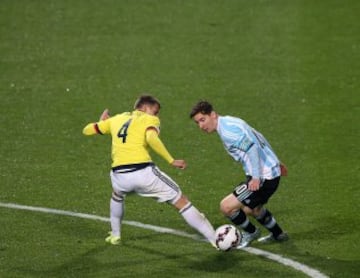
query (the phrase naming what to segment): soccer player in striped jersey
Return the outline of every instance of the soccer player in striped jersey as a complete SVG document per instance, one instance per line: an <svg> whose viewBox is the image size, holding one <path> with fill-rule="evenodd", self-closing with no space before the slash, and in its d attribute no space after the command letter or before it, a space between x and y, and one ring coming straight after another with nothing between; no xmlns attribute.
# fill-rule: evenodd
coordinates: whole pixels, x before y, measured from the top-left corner
<svg viewBox="0 0 360 278"><path fill-rule="evenodd" d="M220 137L227 152L234 160L242 164L245 173L247 177L247 181L241 183L235 187L234 191L223 199L220 204L220 208L223 214L229 218L234 224L240 227L244 230L242 239L238 247L241 248L248 246L253 240L257 239L261 242L284 241L288 239L288 235L281 228L269 210L264 207L264 206L277 189L279 184L281 175L287 175L287 169L279 160L268 142L263 135L250 126L242 119L230 116L222 116L217 113L209 102L205 101L200 101L192 109L190 116L201 129L208 133L217 132ZM253 225L249 220L248 215L253 216L262 225L271 232L265 237L260 238L260 229Z"/></svg>
<svg viewBox="0 0 360 278"><path fill-rule="evenodd" d="M142 95L136 101L134 107L134 111L120 114L111 117L106 109L98 122L87 124L83 130L83 134L87 135L104 134L110 134L112 138L112 167L110 174L113 192L110 201L110 213L111 231L105 241L115 245L120 243L121 235L121 224L124 213L124 203L126 194L134 192L141 196L155 198L159 202L166 202L174 206L179 212L188 224L200 233L215 247L215 232L213 227L205 216L183 195L181 190L177 183L155 166L149 154L149 147L162 157L171 165L182 170L186 168L186 161L179 159L174 159L170 154L162 142L159 137L160 129L160 121L157 115L160 110L160 103L157 99L150 95Z"/></svg>

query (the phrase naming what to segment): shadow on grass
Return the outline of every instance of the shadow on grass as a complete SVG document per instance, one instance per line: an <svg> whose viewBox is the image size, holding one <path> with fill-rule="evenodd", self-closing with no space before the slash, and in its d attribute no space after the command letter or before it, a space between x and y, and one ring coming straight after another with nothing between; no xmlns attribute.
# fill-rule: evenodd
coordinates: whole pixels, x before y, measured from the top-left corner
<svg viewBox="0 0 360 278"><path fill-rule="evenodd" d="M197 277L215 277L219 276L233 277L237 274L247 278L246 274L256 273L256 277L266 277L271 273L273 278L275 274L293 273L291 269L283 269L281 273L277 273L275 268L270 270L266 267L269 260L251 255L243 251L219 252L204 243L193 242L194 248L190 250L188 244L181 246L184 239L162 234L149 232L140 234L138 233L125 235L127 239L119 247L106 245L102 237L102 230L92 226L82 224L79 237L86 240L74 242L74 246L69 251L68 257L64 256L58 257L59 261L49 265L39 264L29 268L19 266L12 268L16 277L138 277L142 275L150 277L157 277L156 275L168 275L172 272L174 276L179 277L184 270L188 275L191 271ZM279 245L280 251L276 252L313 267L332 277L358 277L360 270L360 262L356 260L345 260L322 257L314 255L309 251L303 250L296 245L296 241L318 239L322 241L332 236L321 233L320 237L316 237L320 230L326 231L329 227L318 227L319 231L313 230L303 233L291 233L291 240ZM73 225L65 225L62 229L65 234L70 234L70 227L74 228ZM255 248L267 249L262 245L254 244ZM100 235L101 245L96 238ZM259 267L254 268L258 263Z"/></svg>
<svg viewBox="0 0 360 278"><path fill-rule="evenodd" d="M186 278L190 273L194 273L202 277L206 277L211 274L215 275L223 275L227 273L234 278L240 266L242 270L253 271L253 269L246 269L246 262L257 259L241 251L223 252L217 251L210 246L206 246L206 243L194 242L194 249L190 249L188 244L176 248L170 247L176 245L177 241L169 242L172 238L157 233L131 237L119 246L112 246L105 243L76 254L68 254L68 260L62 256L59 260L59 264L48 266L43 264L35 265L30 269L19 266L12 269L15 277L161 277L170 277L180 277L184 273ZM145 244L147 242L156 242L152 247ZM181 245L182 240L178 241Z"/></svg>
<svg viewBox="0 0 360 278"><path fill-rule="evenodd" d="M328 233L327 231L331 230L330 227L323 227L323 226L310 231L291 234L291 239L287 242L280 244L281 253L286 257L294 258L297 261L305 264L318 270L331 277L340 277L342 278L359 277L360 269L360 260L348 260L316 255L312 253L314 249L321 248L321 244L323 244L324 240L335 239L337 233ZM305 250L298 247L296 242L303 240L313 240L312 249L310 250ZM344 234L344 232L339 232L339 234Z"/></svg>

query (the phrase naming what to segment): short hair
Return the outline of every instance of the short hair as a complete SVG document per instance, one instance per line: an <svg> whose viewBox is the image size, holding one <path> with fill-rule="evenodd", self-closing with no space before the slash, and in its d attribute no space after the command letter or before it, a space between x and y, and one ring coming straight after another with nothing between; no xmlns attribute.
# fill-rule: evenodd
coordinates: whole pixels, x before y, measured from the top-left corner
<svg viewBox="0 0 360 278"><path fill-rule="evenodd" d="M209 115L213 110L214 112L213 107L208 101L202 100L201 100L193 107L190 113L190 118L192 118L197 114L199 113Z"/></svg>
<svg viewBox="0 0 360 278"><path fill-rule="evenodd" d="M159 100L154 97L150 95L144 95L146 94L142 95L136 100L136 101L134 105L134 109L137 109L142 107L143 105L147 104L154 105L158 105L160 109L161 108Z"/></svg>

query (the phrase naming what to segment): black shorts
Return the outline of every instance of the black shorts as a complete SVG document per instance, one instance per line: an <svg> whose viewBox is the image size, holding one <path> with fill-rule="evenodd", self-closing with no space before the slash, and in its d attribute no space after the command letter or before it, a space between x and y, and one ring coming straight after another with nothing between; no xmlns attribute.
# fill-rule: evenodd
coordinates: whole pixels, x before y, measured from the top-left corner
<svg viewBox="0 0 360 278"><path fill-rule="evenodd" d="M271 196L274 194L278 187L280 181L280 177L277 177L271 180L264 180L260 186L260 189L257 191L252 191L248 190L248 182L252 179L249 176L247 182L243 182L236 186L233 192L234 195L243 205L253 209L258 206L266 204Z"/></svg>

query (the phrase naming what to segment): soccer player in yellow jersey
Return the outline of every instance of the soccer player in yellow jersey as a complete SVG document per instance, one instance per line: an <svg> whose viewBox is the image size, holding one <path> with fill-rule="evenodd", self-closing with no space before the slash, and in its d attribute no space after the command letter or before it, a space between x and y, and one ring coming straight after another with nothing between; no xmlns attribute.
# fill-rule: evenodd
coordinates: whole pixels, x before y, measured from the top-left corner
<svg viewBox="0 0 360 278"><path fill-rule="evenodd" d="M110 174L113 192L110 201L110 211L111 231L105 241L115 245L120 243L121 233L121 223L123 218L125 197L127 193L134 192L141 196L155 198L159 202L167 202L172 205L177 209L188 224L199 232L214 246L215 238L215 232L213 227L204 215L197 210L187 198L182 193L180 188L173 180L154 165L148 151L149 147L166 160L168 163L177 168L182 169L186 169L186 161L179 159L174 159L167 150L159 137L160 127L160 121L157 116L160 110L160 102L152 96L148 95L142 95L136 101L134 107L135 111L119 114L111 117L106 109L101 116L99 122L93 123L89 123L83 130L83 134L87 135L102 134L110 134L112 137L112 167Z"/></svg>

